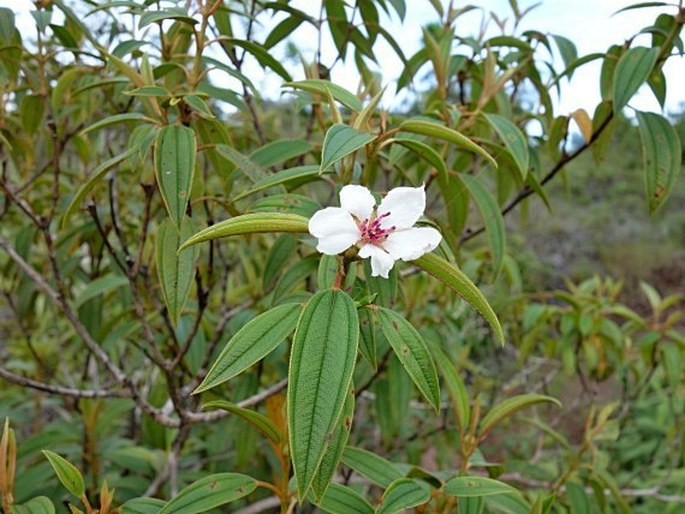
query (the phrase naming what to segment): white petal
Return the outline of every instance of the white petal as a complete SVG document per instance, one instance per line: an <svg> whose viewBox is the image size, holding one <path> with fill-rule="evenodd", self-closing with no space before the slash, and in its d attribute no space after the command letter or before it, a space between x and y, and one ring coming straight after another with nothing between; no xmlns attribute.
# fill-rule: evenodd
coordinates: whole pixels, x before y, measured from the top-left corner
<svg viewBox="0 0 685 514"><path fill-rule="evenodd" d="M309 221L308 227L311 234L318 239L317 251L329 255L335 255L341 253L354 244L360 239L361 235L358 227L352 216L347 210L336 207L328 207L316 212Z"/></svg>
<svg viewBox="0 0 685 514"><path fill-rule="evenodd" d="M397 229L406 229L412 227L422 215L425 209L426 197L423 185L417 188L405 187L399 187L391 190L382 201L378 209L378 215L388 215L381 221L381 226L386 229L393 227Z"/></svg>
<svg viewBox="0 0 685 514"><path fill-rule="evenodd" d="M358 185L346 185L341 190L339 195L341 207L349 212L362 222L371 216L376 203L375 199L371 193L366 187Z"/></svg>
<svg viewBox="0 0 685 514"><path fill-rule="evenodd" d="M393 257L381 248L371 244L365 244L359 251L359 256L363 258L371 257L371 262L372 276L380 276L387 279L389 271L394 267L394 261Z"/></svg>
<svg viewBox="0 0 685 514"><path fill-rule="evenodd" d="M407 229L395 231L389 234L386 240L382 243L382 247L395 259L401 259L404 261L408 261L416 259L433 250L438 246L442 238L439 231L430 227L416 227Z"/></svg>

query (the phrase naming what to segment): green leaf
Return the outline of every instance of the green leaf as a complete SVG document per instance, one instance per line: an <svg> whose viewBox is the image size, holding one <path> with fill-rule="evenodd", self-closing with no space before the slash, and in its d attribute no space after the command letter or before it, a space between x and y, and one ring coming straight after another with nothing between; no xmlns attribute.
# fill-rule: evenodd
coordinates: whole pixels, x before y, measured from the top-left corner
<svg viewBox="0 0 685 514"><path fill-rule="evenodd" d="M400 478L391 483L382 496L379 507L376 511L377 514L390 514L417 506L426 503L430 500L431 489L429 485L422 481L408 478Z"/></svg>
<svg viewBox="0 0 685 514"><path fill-rule="evenodd" d="M224 157L229 160L239 168L241 172L253 182L256 182L269 177L263 168L249 158L228 145L221 144L216 146L216 150Z"/></svg>
<svg viewBox="0 0 685 514"><path fill-rule="evenodd" d="M228 43L242 48L256 58L256 59L263 68L270 68L280 76L285 81L292 81L292 77L279 61L271 55L267 49L260 45L251 41L241 40L243 39L221 37L221 42L228 42Z"/></svg>
<svg viewBox="0 0 685 514"><path fill-rule="evenodd" d="M471 197L474 199L487 233L489 240L493 263L492 263L495 278L498 276L502 269L505 250L505 232L504 219L496 200L484 185L475 177L465 174L458 174L457 176L467 188Z"/></svg>
<svg viewBox="0 0 685 514"><path fill-rule="evenodd" d="M279 23L269 34L263 45L267 50L271 48L295 31L304 20L305 19L294 16L289 16Z"/></svg>
<svg viewBox="0 0 685 514"><path fill-rule="evenodd" d="M504 337L502 329L496 315L484 296L463 271L454 265L434 254L429 253L416 260L411 262L455 290L462 298L470 304L487 320L499 342L504 344Z"/></svg>
<svg viewBox="0 0 685 514"><path fill-rule="evenodd" d="M212 366L203 381L193 393L196 394L217 386L242 372L263 358L276 348L294 329L300 314L300 304L288 303L274 308L258 316L247 323L229 340Z"/></svg>
<svg viewBox="0 0 685 514"><path fill-rule="evenodd" d="M497 424L521 410L540 403L553 403L561 408L561 403L556 399L549 396L537 394L525 394L510 398L505 400L493 407L481 421L480 426L480 438L487 434Z"/></svg>
<svg viewBox="0 0 685 514"><path fill-rule="evenodd" d="M20 109L20 115L23 129L29 134L33 135L41 125L45 109L45 102L44 97L37 95L27 95L22 98Z"/></svg>
<svg viewBox="0 0 685 514"><path fill-rule="evenodd" d="M308 141L301 139L281 139L269 143L257 149L248 156L250 160L263 167L270 167L284 162L307 153L311 151L313 147Z"/></svg>
<svg viewBox="0 0 685 514"><path fill-rule="evenodd" d="M659 53L659 48L634 47L628 50L622 55L614 71L613 86L614 113L619 113L637 91L642 84L648 79L656 63Z"/></svg>
<svg viewBox="0 0 685 514"><path fill-rule="evenodd" d="M672 191L677 176L680 171L682 158L682 153L680 140L676 131L669 121L660 115L655 113L636 111L641 139L644 167L645 187L646 195L650 213L653 213L661 207Z"/></svg>
<svg viewBox="0 0 685 514"><path fill-rule="evenodd" d="M92 299L96 297L125 286L129 285L129 281L127 277L110 273L96 279L92 280L78 296L74 303L74 309L78 309Z"/></svg>
<svg viewBox="0 0 685 514"><path fill-rule="evenodd" d="M321 95L326 98L329 93L338 101L353 111L361 111L363 107L361 100L355 95L344 88L329 81L314 79L300 81L283 83L283 87L290 87Z"/></svg>
<svg viewBox="0 0 685 514"><path fill-rule="evenodd" d="M140 113L124 113L111 116L97 122L82 130L79 134L82 136L88 133L113 125L126 122L134 121L138 122L142 121L150 123L157 123L152 119Z"/></svg>
<svg viewBox="0 0 685 514"><path fill-rule="evenodd" d="M270 195L255 201L248 210L254 212L260 212L264 213L269 212L287 213L304 217L308 219L318 210L322 208L320 204L315 200L309 197L296 194L288 193L286 194Z"/></svg>
<svg viewBox="0 0 685 514"><path fill-rule="evenodd" d="M430 121L422 120L406 120L399 127L400 132L401 131L424 135L453 143L458 147L464 150L480 155L497 169L497 163L493 157L488 154L485 150L469 139L465 136L453 129Z"/></svg>
<svg viewBox="0 0 685 514"><path fill-rule="evenodd" d="M573 62L577 60L578 53L575 44L569 39L559 35L552 35L564 63L566 70L571 66ZM572 75L572 73L568 73L569 79Z"/></svg>
<svg viewBox="0 0 685 514"><path fill-rule="evenodd" d="M463 382L454 365L446 354L436 345L432 349L436 357L436 361L443 377L455 412L460 430L465 433L468 429L470 421L470 408L468 395Z"/></svg>
<svg viewBox="0 0 685 514"><path fill-rule="evenodd" d="M195 263L199 254L199 248L195 247L193 251L178 253L179 246L193 234L194 227L191 219L184 215L181 224L180 234L170 219L164 220L158 230L156 246L156 257L157 271L165 303L172 320L177 324L187 299L194 279Z"/></svg>
<svg viewBox="0 0 685 514"><path fill-rule="evenodd" d="M156 97L168 97L172 94L166 89L162 87L158 86L150 85L152 86L144 86L130 91L126 91L122 94L129 96Z"/></svg>
<svg viewBox="0 0 685 514"><path fill-rule="evenodd" d="M39 496L31 499L24 503L19 505L15 504L12 505L11 509L12 514L55 514L55 509L51 500L44 496Z"/></svg>
<svg viewBox="0 0 685 514"><path fill-rule="evenodd" d="M395 480L402 478L402 474L394 464L380 456L361 448L347 447L344 451L342 460L344 464L374 483L386 489Z"/></svg>
<svg viewBox="0 0 685 514"><path fill-rule="evenodd" d="M59 455L48 450L41 451L48 460L53 468L59 480L62 484L70 493L79 498L83 496L85 492L85 486L83 477L80 472L75 466Z"/></svg>
<svg viewBox="0 0 685 514"><path fill-rule="evenodd" d="M360 310L358 313L360 321L360 339L359 348L360 352L375 371L378 367L376 325L370 309L365 308Z"/></svg>
<svg viewBox="0 0 685 514"><path fill-rule="evenodd" d="M321 174L336 162L365 145L374 139L374 136L359 131L353 128L343 124L334 124L327 132L324 139L322 150L322 160L320 170Z"/></svg>
<svg viewBox="0 0 685 514"><path fill-rule="evenodd" d="M322 510L335 514L373 514L374 511L370 504L358 493L354 490L341 484L333 483L327 490L323 497L318 502L314 501Z"/></svg>
<svg viewBox="0 0 685 514"><path fill-rule="evenodd" d="M402 138L395 138L391 141L406 148L425 161L438 171L440 177L444 179L448 176L447 166L438 152L423 142L414 139Z"/></svg>
<svg viewBox="0 0 685 514"><path fill-rule="evenodd" d="M264 267L263 276L263 288L268 289L271 285L276 277L282 272L284 266L295 250L295 238L288 234L283 234L276 240L268 253Z"/></svg>
<svg viewBox="0 0 685 514"><path fill-rule="evenodd" d="M456 497L479 497L492 495L518 493L516 489L504 483L490 478L474 476L462 476L450 480L444 485L442 489L445 494Z"/></svg>
<svg viewBox="0 0 685 514"><path fill-rule="evenodd" d="M647 2L642 2L630 5L626 7L620 9L614 12L611 16L614 16L622 12L634 9L654 7L662 7L672 5L665 2L657 1L649 1Z"/></svg>
<svg viewBox="0 0 685 514"><path fill-rule="evenodd" d="M403 366L422 394L433 406L438 413L440 409L440 393L437 373L433 359L424 341L414 327L398 313L387 308L379 307L377 311L382 331Z"/></svg>
<svg viewBox="0 0 685 514"><path fill-rule="evenodd" d="M255 479L245 475L234 473L218 473L200 479L184 489L161 509L158 514L193 514L206 512L217 507L241 498L251 493L257 486Z"/></svg>
<svg viewBox="0 0 685 514"><path fill-rule="evenodd" d="M67 221L77 208L81 206L85 198L105 175L108 171L136 154L138 150L137 148L129 148L124 152L104 162L97 167L88 181L80 186L72 198L68 206L61 219L60 226L64 230L67 226Z"/></svg>
<svg viewBox="0 0 685 514"><path fill-rule="evenodd" d="M350 390L347 395L341 416L330 443L324 455L316 475L312 483L312 490L316 499L322 499L328 489L342 456L346 446L352 426L354 415L355 399L353 391Z"/></svg>
<svg viewBox="0 0 685 514"><path fill-rule="evenodd" d="M157 181L161 194L170 217L176 227L180 227L181 222L185 214L188 202L195 168L196 140L194 130L181 125L167 125L160 130L155 141L154 161Z"/></svg>
<svg viewBox="0 0 685 514"><path fill-rule="evenodd" d="M205 118L216 118L203 98L198 95L190 94L183 97L184 102L188 105L195 111Z"/></svg>
<svg viewBox="0 0 685 514"><path fill-rule="evenodd" d="M306 165L280 171L258 181L250 188L243 191L234 197L233 201L237 201L246 197L274 186L287 184L293 182L299 183L303 181L314 180L319 178L320 172L319 166L313 165Z"/></svg>
<svg viewBox="0 0 685 514"><path fill-rule="evenodd" d="M508 514L532 514L531 506L521 499L520 495L508 494L503 494L499 495L489 495L484 497L485 503L491 511L500 512Z"/></svg>
<svg viewBox="0 0 685 514"><path fill-rule="evenodd" d="M187 15L186 9L180 8L169 8L164 10L152 11L145 11L140 17L138 25L138 29L141 29L153 23L158 23L164 20L170 19L191 25L198 23L198 21Z"/></svg>
<svg viewBox="0 0 685 514"><path fill-rule="evenodd" d="M522 180L525 180L528 172L530 161L528 143L525 135L516 125L506 118L497 114L489 114L485 113L484 117L493 128L501 140L502 140L512 156L520 174Z"/></svg>
<svg viewBox="0 0 685 514"><path fill-rule="evenodd" d="M308 219L300 215L268 212L260 212L241 215L215 224L202 230L191 237L180 246L179 252L193 245L209 240L236 235L256 233L274 232L285 232L304 233L308 232Z"/></svg>
<svg viewBox="0 0 685 514"><path fill-rule="evenodd" d="M287 406L290 447L296 481L300 498L304 498L311 485L340 417L351 381L357 352L359 332L356 308L353 300L341 290L324 290L314 295L307 303L298 323L292 345L288 378Z"/></svg>
<svg viewBox="0 0 685 514"><path fill-rule="evenodd" d="M279 444L283 438L282 433L270 419L256 411L244 408L224 400L216 400L203 404L203 409L221 409L236 415L242 418L256 428L274 443Z"/></svg>
<svg viewBox="0 0 685 514"><path fill-rule="evenodd" d="M323 254L320 258L317 273L317 284L319 289L327 289L333 287L340 268L340 263L339 256L335 255L327 255Z"/></svg>
<svg viewBox="0 0 685 514"><path fill-rule="evenodd" d="M584 514L592 511L590 500L582 484L571 481L567 481L565 485L566 487L566 491L571 508L571 514Z"/></svg>
<svg viewBox="0 0 685 514"><path fill-rule="evenodd" d="M160 510L164 507L165 501L154 498L149 498L145 497L143 498L135 498L128 501L121 506L122 514L158 514Z"/></svg>

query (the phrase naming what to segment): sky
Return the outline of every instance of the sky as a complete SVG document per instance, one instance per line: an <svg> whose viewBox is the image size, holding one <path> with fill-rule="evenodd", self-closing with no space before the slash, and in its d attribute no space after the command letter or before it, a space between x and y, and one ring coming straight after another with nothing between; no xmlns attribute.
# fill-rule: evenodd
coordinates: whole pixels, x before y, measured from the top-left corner
<svg viewBox="0 0 685 514"><path fill-rule="evenodd" d="M543 0L523 20L517 30L517 34L529 29L565 36L575 43L580 55L606 51L611 44L619 44L653 22L660 12L672 12L676 9L652 8L633 10L613 15L617 10L637 2L630 0ZM581 107L592 113L599 100L599 72L601 64L599 60L582 67L575 72L571 81L563 81L561 97L553 96L558 114L567 114ZM413 55L421 46L421 26L439 19L429 0L407 0L407 13L403 24L394 13L389 17L382 14L382 22L399 42L407 56ZM507 18L509 28L513 22L508 0L454 0L455 7L473 4L481 8L466 14L457 20L457 33L461 35L476 34L482 25L484 13L495 12L500 19ZM406 97L406 93L396 94L394 84L403 69L401 61L380 37L374 49L381 65L384 84L388 85L383 101L385 107L398 106ZM679 111L685 101L685 69L683 57L669 59L664 69L669 87L667 93L666 112ZM256 62L247 62L246 74L252 78L266 98L276 98L283 93L280 78L271 73L265 75ZM0 6L13 9L23 34L33 31L33 21L29 13L33 6L31 0L0 0ZM317 38L314 28L303 23L290 38L308 59L312 59L316 50ZM333 71L331 80L354 91L359 81L353 59L349 58L347 62L338 64ZM648 88L644 86L630 103L630 107L657 112L662 109ZM318 2L310 0L293 0L292 5L318 17ZM337 54L329 37L324 37L323 63L331 63ZM279 15L272 19L265 17L265 24L255 30L258 41L283 17ZM280 61L285 59L285 44L281 43L271 51ZM650 46L651 36L646 34L638 37L636 44ZM305 78L297 66L288 66L296 80ZM537 2L530 0L517 0L522 11ZM497 26L491 20L487 25L489 34L495 35ZM220 85L231 86L230 81Z"/></svg>

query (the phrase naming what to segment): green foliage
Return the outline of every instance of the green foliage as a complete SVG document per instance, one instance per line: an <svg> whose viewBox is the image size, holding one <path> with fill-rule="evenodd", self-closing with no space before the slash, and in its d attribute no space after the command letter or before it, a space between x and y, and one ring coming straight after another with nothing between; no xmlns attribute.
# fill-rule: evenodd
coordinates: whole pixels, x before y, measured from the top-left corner
<svg viewBox="0 0 685 514"><path fill-rule="evenodd" d="M9 416L0 439L0 507L3 513L54 513L67 497L72 514L241 512L244 507L331 513L416 512L500 513L675 512L683 506L684 310L677 265L654 287L628 273L629 260L622 254L617 280L568 271L565 281L541 264L557 257L555 231L561 222L581 224L599 203L604 240L624 214L595 195L640 196L652 221L631 204L627 225L648 224L650 233L668 232L681 253L685 238L678 181L682 163L683 122L661 113L635 111L630 101L641 88L650 89L663 107L669 86L663 67L683 52L684 9L662 2L637 3L620 10L654 8L642 31L600 53L580 56L574 40L518 27L531 9L511 0L509 16L430 0L436 18L421 31L408 18L405 0L324 1L299 9L289 2L108 2L50 0L34 2L35 35L19 27L14 11L0 8L0 339L0 412ZM601 59L600 102L595 109L556 113L552 92L567 93L564 79ZM368 205L403 191L414 194L386 215L412 210L408 226L388 226ZM383 73L387 51L394 52L404 67L396 85ZM297 48L288 37L294 30L310 30L317 51ZM342 62L358 70L359 84L333 82ZM311 234L318 213L339 217L314 238ZM369 191L338 208L349 185L364 185ZM423 46L412 56L404 55L405 37L419 37ZM479 11L490 25L478 34L470 21ZM649 260L671 251L648 240ZM323 238L350 243L339 251L328 251ZM548 247L532 240L528 227L538 227ZM392 96L393 86L410 100L400 108ZM382 259L394 262L386 278L377 270ZM279 100L264 84L277 84L284 94ZM420 239L439 231L439 246ZM398 38L389 19L405 22ZM570 195L555 188L561 178Z"/></svg>

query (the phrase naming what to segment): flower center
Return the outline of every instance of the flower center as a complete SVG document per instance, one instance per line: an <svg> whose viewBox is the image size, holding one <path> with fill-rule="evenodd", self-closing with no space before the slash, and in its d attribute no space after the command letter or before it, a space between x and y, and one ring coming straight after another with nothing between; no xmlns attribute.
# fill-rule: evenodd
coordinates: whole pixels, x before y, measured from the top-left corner
<svg viewBox="0 0 685 514"><path fill-rule="evenodd" d="M366 219L359 223L359 227L361 234L361 238L360 242L363 244L378 244L384 241L388 236L392 232L397 228L394 226L387 228L383 228L381 225L381 221L385 218L390 215L390 212L386 212L375 218Z"/></svg>

